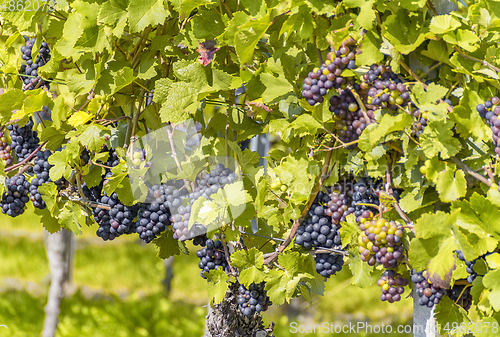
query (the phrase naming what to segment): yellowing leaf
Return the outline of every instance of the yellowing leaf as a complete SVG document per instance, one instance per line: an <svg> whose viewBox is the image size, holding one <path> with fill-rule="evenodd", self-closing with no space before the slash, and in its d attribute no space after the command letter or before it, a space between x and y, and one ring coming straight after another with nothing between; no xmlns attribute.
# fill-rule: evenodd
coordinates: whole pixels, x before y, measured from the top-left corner
<svg viewBox="0 0 500 337"><path fill-rule="evenodd" d="M68 124L72 125L74 127L84 124L91 120L93 117L93 116L83 111L79 111L74 114L68 119Z"/></svg>

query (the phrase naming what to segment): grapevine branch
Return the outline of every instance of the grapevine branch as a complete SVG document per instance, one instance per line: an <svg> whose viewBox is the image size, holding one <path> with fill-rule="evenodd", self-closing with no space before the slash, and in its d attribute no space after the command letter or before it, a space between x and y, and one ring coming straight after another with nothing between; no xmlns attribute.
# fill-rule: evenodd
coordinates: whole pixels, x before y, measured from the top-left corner
<svg viewBox="0 0 500 337"><path fill-rule="evenodd" d="M489 68L499 73L500 73L500 68L497 67L493 65L485 60L481 60L477 58L471 56L463 52L458 48L455 45L454 50L457 52L463 57L470 60L480 63L484 66Z"/></svg>
<svg viewBox="0 0 500 337"><path fill-rule="evenodd" d="M141 108L145 97L145 95L141 95L141 97L139 101L138 109L134 119L132 128L131 139L134 137L135 137L136 130L139 119L140 116L145 109L145 107L141 112ZM149 83L150 79L146 80L145 85L147 87ZM143 90L145 89L141 89L141 91Z"/></svg>
<svg viewBox="0 0 500 337"><path fill-rule="evenodd" d="M80 203L88 206L94 208L99 208L109 210L111 210L111 206L107 205L101 203L89 201L86 201L81 198L77 198L73 197L68 194L64 192L60 192L61 196L65 197L71 201Z"/></svg>
<svg viewBox="0 0 500 337"><path fill-rule="evenodd" d="M399 205L400 204L396 201L391 204L394 208L398 214L404 221L407 225L413 227L413 223ZM386 171L386 191L392 196L393 196L392 181L391 175L390 160L386 161L388 163Z"/></svg>
<svg viewBox="0 0 500 337"><path fill-rule="evenodd" d="M483 176L479 174L473 170L464 163L457 158L452 156L451 159L454 163L462 169L471 176L482 182L488 186L489 187L491 187L493 183L491 182Z"/></svg>
<svg viewBox="0 0 500 337"><path fill-rule="evenodd" d="M8 167L3 171L8 172L9 172L29 162L36 154L48 141L45 141L40 145L26 158L21 162L17 164Z"/></svg>
<svg viewBox="0 0 500 337"><path fill-rule="evenodd" d="M363 102L358 94L353 88L349 88L349 89L355 98L362 111L364 119L365 119L367 125L370 125L371 123L370 118L368 117L366 108Z"/></svg>
<svg viewBox="0 0 500 337"><path fill-rule="evenodd" d="M328 170L333 150L330 150L327 154L324 165L322 171L322 175L319 180L314 190L308 203L302 212L300 217L294 221L293 225L287 237L284 242L283 241L274 253L265 259L264 264L268 264L272 262L277 258L279 254L283 252L284 250L292 241L300 224L306 216L315 199L328 175Z"/></svg>
<svg viewBox="0 0 500 337"><path fill-rule="evenodd" d="M318 254L329 253L333 253L339 255L348 256L349 254L348 252L341 250L337 249L333 249L324 247L319 247L318 249L312 250L309 252L312 254Z"/></svg>

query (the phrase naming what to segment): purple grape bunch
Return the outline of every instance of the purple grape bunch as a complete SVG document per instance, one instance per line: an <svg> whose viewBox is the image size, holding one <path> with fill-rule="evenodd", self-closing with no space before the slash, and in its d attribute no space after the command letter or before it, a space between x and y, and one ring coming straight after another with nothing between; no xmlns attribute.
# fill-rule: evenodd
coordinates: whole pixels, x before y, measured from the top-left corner
<svg viewBox="0 0 500 337"><path fill-rule="evenodd" d="M500 114L500 98L496 96L490 99L485 101L484 104L480 104L475 107L477 111L481 117L486 119L487 124L490 125L493 135L493 143L495 146L495 153L500 157L500 145L499 141L500 135L500 118L498 117Z"/></svg>
<svg viewBox="0 0 500 337"><path fill-rule="evenodd" d="M329 90L333 88L338 89L347 84L347 78L342 75L345 69L355 69L355 41L351 37L343 41L339 49L330 51L327 56L327 61L320 66L313 69L304 80L302 88L302 95L307 101L309 105L313 106L318 103L322 103L324 100L323 96L325 96Z"/></svg>
<svg viewBox="0 0 500 337"><path fill-rule="evenodd" d="M374 110L367 110L366 114L369 120L367 121L352 92L348 90L342 90L340 94L331 96L329 101L330 105L329 109L333 114L333 118L339 139L344 143L349 143L357 140L369 123L374 123L375 121Z"/></svg>
<svg viewBox="0 0 500 337"><path fill-rule="evenodd" d="M367 94L367 104L375 106L375 109L380 108L386 108L392 110L397 110L400 106L403 107L407 106L410 102L410 94L406 86L398 75L394 73L390 67L388 66L373 64L367 73L363 75L363 81L360 85L361 89L368 89Z"/></svg>
<svg viewBox="0 0 500 337"><path fill-rule="evenodd" d="M405 291L404 287L406 287L410 282L400 274L395 272L394 270L386 270L377 282L377 284L381 289L382 293L381 298L380 296L381 301L386 301L390 303L397 302L401 300L401 296Z"/></svg>
<svg viewBox="0 0 500 337"><path fill-rule="evenodd" d="M24 85L22 90L32 90L36 88L39 84L46 87L48 91L50 88L49 83L41 79L38 75L38 69L46 64L51 58L49 45L45 42L42 42L39 53L34 61L32 56L32 51L36 41L36 38L31 38L24 36L25 41L25 45L21 47L22 59L27 62L21 66L20 72L22 75L20 76L22 81Z"/></svg>

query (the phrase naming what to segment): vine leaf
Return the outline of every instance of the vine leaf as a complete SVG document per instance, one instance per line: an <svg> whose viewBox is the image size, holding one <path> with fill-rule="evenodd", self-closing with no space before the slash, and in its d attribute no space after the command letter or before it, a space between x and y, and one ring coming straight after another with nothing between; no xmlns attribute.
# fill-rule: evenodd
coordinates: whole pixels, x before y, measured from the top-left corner
<svg viewBox="0 0 500 337"><path fill-rule="evenodd" d="M467 191L467 183L465 177L465 173L460 169L454 172L449 169L444 171L443 171L438 174L437 185L436 187L439 194L440 199L444 202L450 202L459 198L464 197Z"/></svg>
<svg viewBox="0 0 500 337"><path fill-rule="evenodd" d="M459 330L461 326L466 326L471 321L467 316L467 312L463 308L456 304L447 296L443 296L443 297L440 301L436 307L435 311L436 311L435 315L436 319L439 323L440 332L444 334L447 333L443 329L444 326L455 326L455 322ZM460 331L453 331L454 334L459 335L464 335Z"/></svg>
<svg viewBox="0 0 500 337"><path fill-rule="evenodd" d="M450 31L453 31L458 28L461 27L461 23L457 19L447 13L446 15L440 15L434 16L431 20L429 27L430 31L433 33L440 35Z"/></svg>
<svg viewBox="0 0 500 337"><path fill-rule="evenodd" d="M43 226L48 232L52 234L60 230L61 228L57 218L53 216L49 210L47 208L42 210L35 208L34 213L40 216L41 216L41 222Z"/></svg>
<svg viewBox="0 0 500 337"><path fill-rule="evenodd" d="M490 302L495 311L500 311L500 270L497 269L489 272L484 276L482 280L485 287L491 289L491 291L488 296Z"/></svg>
<svg viewBox="0 0 500 337"><path fill-rule="evenodd" d="M105 143L104 136L105 135L110 133L106 128L100 125L93 124L88 126L87 126L78 138L80 143L83 146L88 148L89 150L98 152L102 147Z"/></svg>
<svg viewBox="0 0 500 337"><path fill-rule="evenodd" d="M234 37L234 43L237 54L241 64L251 64L256 46L258 42L262 37L270 25L270 19L269 15L266 15L261 18L257 20L253 20L244 24L245 25L240 26Z"/></svg>
<svg viewBox="0 0 500 337"><path fill-rule="evenodd" d="M156 238L152 241L156 248L157 252L157 256L162 259L166 259L174 255L179 255L180 253L179 245L176 242L173 238L173 232L170 230L165 230L160 236Z"/></svg>
<svg viewBox="0 0 500 337"><path fill-rule="evenodd" d="M85 223L86 214L81 208L78 204L71 202L66 202L59 216L59 221L62 226L70 230L74 233L78 235L82 235L81 228L80 224Z"/></svg>
<svg viewBox="0 0 500 337"><path fill-rule="evenodd" d="M423 149L427 157L430 158L440 155L444 160L458 153L461 147L459 140L455 138L452 129L454 123L448 119L445 123L441 122L429 123L420 137L420 141Z"/></svg>
<svg viewBox="0 0 500 337"><path fill-rule="evenodd" d="M400 114L393 116L389 114L385 114L380 121L380 123L376 124L374 123L367 126L366 131L362 133L358 144L360 149L366 152L371 150L375 146L380 143L383 137L388 134L393 132L403 130L412 123L412 119L410 115L404 114Z"/></svg>
<svg viewBox="0 0 500 337"><path fill-rule="evenodd" d="M223 299L225 295L228 288L228 284L227 282L229 278L227 274L220 268L217 269L211 270L208 273L204 271L204 275L207 277L208 281L207 285L209 298L213 299L214 303L220 303Z"/></svg>
<svg viewBox="0 0 500 337"><path fill-rule="evenodd" d="M357 254L357 250L353 250L355 254L350 254L350 259L349 266L351 270L352 276L351 280L351 284L361 288L365 288L373 283L373 279L370 273L373 271L373 267L364 262L359 258L359 254Z"/></svg>
<svg viewBox="0 0 500 337"><path fill-rule="evenodd" d="M92 120L94 116L83 111L79 111L75 113L68 119L68 124L69 124L74 127L76 127L85 124L91 120Z"/></svg>
<svg viewBox="0 0 500 337"><path fill-rule="evenodd" d="M168 14L168 12L163 3L163 0L143 0L139 1L131 1L126 11L129 13L129 24L131 33L136 33L140 32L150 25L154 27L155 26L164 22Z"/></svg>
<svg viewBox="0 0 500 337"><path fill-rule="evenodd" d="M360 8L359 16L358 14L357 20L362 27L367 30L370 31L376 16L375 12L373 8L374 0L364 1L366 0L346 0L342 3L347 7L351 8L356 7Z"/></svg>
<svg viewBox="0 0 500 337"><path fill-rule="evenodd" d="M264 260L261 252L255 248L252 248L247 252L243 250L235 252L231 256L231 265L232 265L240 270L239 281L246 286L252 283L261 283L264 279L263 264Z"/></svg>
<svg viewBox="0 0 500 337"><path fill-rule="evenodd" d="M22 90L16 89L11 89L0 95L0 100L3 104L0 104L0 112L1 122L4 123L10 121L13 110L22 109L24 99L26 98L26 94Z"/></svg>
<svg viewBox="0 0 500 337"><path fill-rule="evenodd" d="M382 204L383 206L388 207L388 208L392 206L392 204L397 202L395 198L386 192L381 190L379 193L379 200Z"/></svg>
<svg viewBox="0 0 500 337"><path fill-rule="evenodd" d="M360 230L358 225L356 221L356 216L352 213L347 216L346 221L341 224L342 225L339 229L341 240L344 246L348 244L352 246L358 245L358 238L361 231Z"/></svg>

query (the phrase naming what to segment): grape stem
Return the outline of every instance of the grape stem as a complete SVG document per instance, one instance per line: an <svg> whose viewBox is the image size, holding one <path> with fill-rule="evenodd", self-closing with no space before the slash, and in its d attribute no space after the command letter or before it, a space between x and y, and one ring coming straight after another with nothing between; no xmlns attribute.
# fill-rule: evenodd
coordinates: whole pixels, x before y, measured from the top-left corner
<svg viewBox="0 0 500 337"><path fill-rule="evenodd" d="M357 92L352 88L350 86L349 89L355 98L362 111L363 115L367 125L370 125L371 123L370 119L367 115L366 107L365 106Z"/></svg>
<svg viewBox="0 0 500 337"><path fill-rule="evenodd" d="M19 170L19 172L15 175L18 176L22 174L30 167L31 167L32 163L29 163L25 165Z"/></svg>
<svg viewBox="0 0 500 337"><path fill-rule="evenodd" d="M339 255L347 256L350 254L347 252L342 250L329 248L323 247L318 247L318 249L312 250L309 252L312 254L316 254L331 253Z"/></svg>
<svg viewBox="0 0 500 337"><path fill-rule="evenodd" d="M220 240L222 243L225 255L226 260L228 264L230 267L231 271L235 276L236 272L233 266L231 266L230 255L229 257L229 252L226 241L224 233L221 233L221 240Z"/></svg>
<svg viewBox="0 0 500 337"><path fill-rule="evenodd" d="M17 164L10 166L4 169L5 172L8 172L13 170L25 164L31 160L36 154L48 141L45 141L40 145L26 158L21 162Z"/></svg>
<svg viewBox="0 0 500 337"><path fill-rule="evenodd" d="M450 157L453 162L471 176L482 182L488 186L488 187L492 187L492 182L491 182L483 176L479 174L473 170L464 163L457 158L453 156L451 157Z"/></svg>
<svg viewBox="0 0 500 337"><path fill-rule="evenodd" d="M111 169L113 168L102 164L101 164L94 162L91 160L89 160L89 164L92 165L92 164L94 165L108 169L112 170Z"/></svg>
<svg viewBox="0 0 500 337"><path fill-rule="evenodd" d="M458 303L462 296L464 292L467 288L473 286L470 284L466 284L468 285L465 285L460 294L455 302L455 304L459 304Z"/></svg>
<svg viewBox="0 0 500 337"><path fill-rule="evenodd" d="M175 132L176 125L172 123L169 125L173 128L172 129L171 131L167 125L167 133L172 153L173 158L176 163L176 165L180 172L183 172L183 170L178 159L173 140L172 132ZM194 192L194 183L190 185L186 179L183 179L185 187L190 186Z"/></svg>
<svg viewBox="0 0 500 337"><path fill-rule="evenodd" d="M455 46L454 49L457 52L463 57L470 60L480 63L484 66L489 68L499 73L500 73L500 68L497 67L491 64L485 60L481 60L471 56L465 53L460 50Z"/></svg>
<svg viewBox="0 0 500 337"><path fill-rule="evenodd" d="M129 145L130 143L131 145L131 134L133 119L134 116L135 98L131 96L130 106L130 110L129 115L130 119L129 119L126 132L124 148L127 149ZM132 82L130 86L131 95L134 95L134 89L133 84L136 82Z"/></svg>
<svg viewBox="0 0 500 337"><path fill-rule="evenodd" d="M318 56L319 62L320 60L320 64L323 64L324 63L323 60L320 49L317 47L316 36L313 36L313 40Z"/></svg>
<svg viewBox="0 0 500 337"><path fill-rule="evenodd" d="M328 133L336 140L341 143L341 145L336 147L327 147L326 145L322 144L323 147L324 145L326 149L325 150L321 150L321 149L318 151L329 151L341 148L345 148L349 146L357 144L359 141L359 139L348 143L345 143L338 138L335 134L330 131L326 129L323 129Z"/></svg>
<svg viewBox="0 0 500 337"><path fill-rule="evenodd" d="M494 176L492 171L488 168L484 166L483 167L484 171L487 173L490 180L490 181L494 181Z"/></svg>
<svg viewBox="0 0 500 337"><path fill-rule="evenodd" d="M283 252L284 250L292 241L300 224L306 216L316 197L320 190L320 189L324 182L328 177L328 171L333 150L330 150L327 154L322 170L322 174L316 186L311 195L311 197L308 203L302 212L300 217L295 220L287 237L280 245L269 257L265 259L264 264L268 264L272 262L277 258L279 254Z"/></svg>
<svg viewBox="0 0 500 337"><path fill-rule="evenodd" d="M398 202L396 201L391 204L394 208L400 217L405 223L412 232L415 233L414 229L413 228L414 224L411 220L401 208ZM386 170L386 192L390 194L389 195L395 199L393 195L391 169L390 164L389 166L390 161L388 159L388 164Z"/></svg>
<svg viewBox="0 0 500 337"><path fill-rule="evenodd" d="M83 192L83 191L80 179L81 177L81 173L78 171L76 171L76 175L75 176L77 184L77 188L81 197L84 202L89 202L89 201Z"/></svg>
<svg viewBox="0 0 500 337"><path fill-rule="evenodd" d="M86 205L93 208L99 208L109 210L111 210L111 207L107 205L101 203L89 201L88 200L86 201L81 198L77 198L73 197L68 194L64 192L61 192L61 196L68 198L69 200L74 202L78 202L82 204Z"/></svg>
<svg viewBox="0 0 500 337"><path fill-rule="evenodd" d="M273 191L271 190L273 189L270 189L271 193L273 193L276 197L278 199L283 203L288 206L288 204Z"/></svg>
<svg viewBox="0 0 500 337"><path fill-rule="evenodd" d="M141 112L141 108L145 97L145 95L141 95L141 98L140 98L138 107L137 112L134 119L131 134L131 139L135 137L136 129L138 124L139 118L142 113L145 109L145 107ZM147 87L149 83L150 79L146 80L145 85ZM143 90L145 89L141 89L141 91Z"/></svg>
<svg viewBox="0 0 500 337"><path fill-rule="evenodd" d="M277 268L282 270L286 272L286 269L279 265L277 262L273 262L273 266L274 264Z"/></svg>

